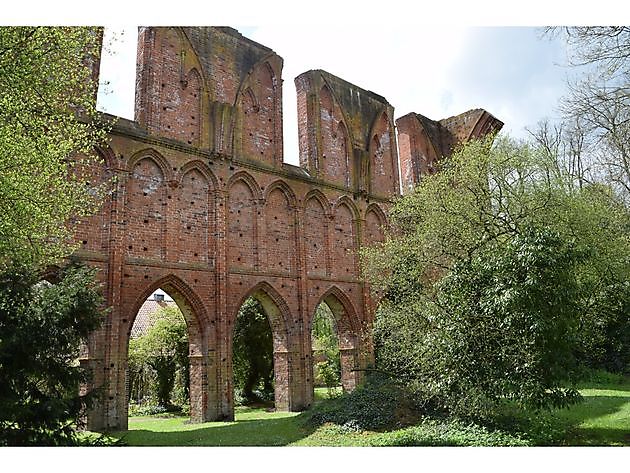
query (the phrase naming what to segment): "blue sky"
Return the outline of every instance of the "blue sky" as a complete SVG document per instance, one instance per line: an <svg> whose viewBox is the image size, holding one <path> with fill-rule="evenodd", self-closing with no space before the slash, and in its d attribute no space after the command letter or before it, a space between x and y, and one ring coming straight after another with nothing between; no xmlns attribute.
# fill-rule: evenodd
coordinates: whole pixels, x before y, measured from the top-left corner
<svg viewBox="0 0 630 473"><path fill-rule="evenodd" d="M380 27L377 32L371 25L274 25L247 27L231 24L244 35L271 48L284 59L283 86L285 145L285 161L296 164L298 159L295 91L293 78L308 69L323 69L361 87L382 95L395 107L396 118L413 111L435 119L445 118L473 108L484 108L505 123L504 130L515 137L526 137L525 127L533 128L540 119L555 117L558 99L565 91L566 77L573 72L566 67L566 55L563 41L542 38L542 29L527 27L485 27L405 25L394 28ZM104 56L101 68L101 80L110 82L99 94L99 109L127 118L133 118L136 41L136 26L118 27L107 29L107 42L112 54ZM114 39L109 41L110 33L114 33Z"/></svg>

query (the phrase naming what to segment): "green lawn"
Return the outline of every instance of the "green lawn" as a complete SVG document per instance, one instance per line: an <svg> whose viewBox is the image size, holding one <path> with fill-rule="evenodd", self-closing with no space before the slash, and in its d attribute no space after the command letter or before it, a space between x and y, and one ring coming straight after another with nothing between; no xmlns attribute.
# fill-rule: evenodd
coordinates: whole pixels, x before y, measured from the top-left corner
<svg viewBox="0 0 630 473"><path fill-rule="evenodd" d="M532 440L522 436L459 422L427 420L415 426L389 432L357 432L347 427L328 425L315 429L307 427L299 413L269 412L261 408L238 407L235 414L236 422L213 422L201 424L189 424L185 417L130 417L128 432L111 433L112 437L122 439L127 445L178 446L283 446L287 445L310 446L379 446L412 445L532 445ZM547 415L556 434L551 441L533 441L537 443L563 445L621 445L630 446L630 382L619 385L601 386L581 390L585 400L582 404ZM318 398L325 397L324 390L317 393Z"/></svg>
<svg viewBox="0 0 630 473"><path fill-rule="evenodd" d="M558 416L570 426L566 441L567 445L621 445L630 446L630 384L602 386L580 390L585 399L584 403L559 412Z"/></svg>

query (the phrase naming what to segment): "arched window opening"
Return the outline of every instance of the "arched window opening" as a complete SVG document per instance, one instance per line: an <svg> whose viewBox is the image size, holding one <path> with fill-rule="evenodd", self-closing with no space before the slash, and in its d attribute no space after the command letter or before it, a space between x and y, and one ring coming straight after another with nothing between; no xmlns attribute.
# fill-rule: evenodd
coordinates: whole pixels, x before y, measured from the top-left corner
<svg viewBox="0 0 630 473"><path fill-rule="evenodd" d="M164 291L158 288L143 304L138 312L131 330L128 353L128 397L130 417L171 412L189 416L191 410L190 400L189 328L179 305Z"/></svg>
<svg viewBox="0 0 630 473"><path fill-rule="evenodd" d="M233 344L233 382L235 393L235 405L274 407L274 340L268 316L259 300L250 296L242 305L237 315L234 331Z"/></svg>

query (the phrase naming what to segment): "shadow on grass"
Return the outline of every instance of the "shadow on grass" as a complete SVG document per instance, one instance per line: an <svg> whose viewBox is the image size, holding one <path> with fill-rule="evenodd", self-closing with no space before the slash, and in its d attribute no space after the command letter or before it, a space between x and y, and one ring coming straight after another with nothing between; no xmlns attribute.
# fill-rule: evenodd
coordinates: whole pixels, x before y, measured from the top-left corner
<svg viewBox="0 0 630 473"><path fill-rule="evenodd" d="M630 446L630 397L617 396L588 395L584 397L584 402L570 408L555 413L558 418L566 425L567 429L566 443L570 445L625 445ZM606 417L621 413L627 410L627 416L624 421L606 419Z"/></svg>
<svg viewBox="0 0 630 473"><path fill-rule="evenodd" d="M198 424L186 424L186 430L167 432L141 429L122 432L110 433L111 436L122 439L124 443L130 446L269 446L284 446L308 436L315 430L305 425L300 415L290 417L248 420L237 420L231 423L217 422ZM186 419L182 417L181 424L185 423Z"/></svg>

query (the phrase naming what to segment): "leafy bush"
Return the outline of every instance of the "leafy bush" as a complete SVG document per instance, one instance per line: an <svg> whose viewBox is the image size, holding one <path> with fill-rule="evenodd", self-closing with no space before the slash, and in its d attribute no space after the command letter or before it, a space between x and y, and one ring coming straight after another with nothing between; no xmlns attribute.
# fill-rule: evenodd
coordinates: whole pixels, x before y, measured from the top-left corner
<svg viewBox="0 0 630 473"><path fill-rule="evenodd" d="M328 360L317 363L315 367L316 374L316 382L324 385L327 389L329 397L333 397L336 391L333 389L340 385L340 380L339 369L334 360Z"/></svg>
<svg viewBox="0 0 630 473"><path fill-rule="evenodd" d="M167 409L173 404L184 405L188 404L189 392L188 334L186 323L178 307L164 307L154 314L155 322L145 334L129 341L129 373L131 390L129 399L142 401L146 400L153 401ZM177 384L177 391L173 391Z"/></svg>
<svg viewBox="0 0 630 473"><path fill-rule="evenodd" d="M578 377L581 386L582 385L609 386L620 385L628 383L628 377L621 374L608 372L600 369L582 368L578 373Z"/></svg>
<svg viewBox="0 0 630 473"><path fill-rule="evenodd" d="M532 445L532 442L512 433L499 430L492 430L482 426L460 420L451 420L424 418L417 425L396 431L375 440L371 445L376 446L525 446Z"/></svg>
<svg viewBox="0 0 630 473"><path fill-rule="evenodd" d="M0 445L74 445L77 441L76 428L82 426L83 414L97 393L79 394L79 384L89 380L90 373L78 363L81 343L86 343L89 334L100 325L103 315L101 308L103 301L95 276L95 270L82 267L70 266L60 271L57 283L38 282L38 275L28 271L8 271L0 275Z"/></svg>
<svg viewBox="0 0 630 473"><path fill-rule="evenodd" d="M413 423L417 419L418 413L415 404L407 392L400 386L385 377L376 374L368 377L367 382L350 393L344 393L340 397L317 404L305 415L306 422L312 425L320 425L333 422L347 431L370 430L376 431L390 429Z"/></svg>
<svg viewBox="0 0 630 473"><path fill-rule="evenodd" d="M233 348L233 372L235 391L235 402L239 405L244 405L259 402L272 396L273 390L273 339L268 319L260 302L254 298L248 298L244 303L238 313L234 331Z"/></svg>
<svg viewBox="0 0 630 473"><path fill-rule="evenodd" d="M413 192L399 199L390 212L392 228L384 244L363 251L365 273L375 288L383 290L385 296L374 325L376 366L402 380L426 409L436 409L462 416L492 417L501 404L514 401L527 408L549 408L569 405L581 398L573 386L578 362L599 366L628 366L628 281L630 274L630 212L627 205L604 185L577 186L542 150L503 139L493 144L491 138L470 142L441 164L441 172L423 179Z"/></svg>
<svg viewBox="0 0 630 473"><path fill-rule="evenodd" d="M170 411L164 406L156 404L141 404L129 403L129 416L146 416L164 414Z"/></svg>

